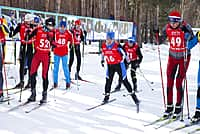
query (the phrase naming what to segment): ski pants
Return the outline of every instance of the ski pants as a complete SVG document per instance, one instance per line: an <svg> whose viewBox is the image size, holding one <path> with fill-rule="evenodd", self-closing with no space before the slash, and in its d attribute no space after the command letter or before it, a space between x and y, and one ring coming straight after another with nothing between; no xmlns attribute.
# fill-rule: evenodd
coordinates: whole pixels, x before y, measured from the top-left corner
<svg viewBox="0 0 200 134"><path fill-rule="evenodd" d="M46 95L47 94L48 84L48 72L50 60L50 54L48 53L43 53L35 52L35 53L32 60L31 69L30 76L31 74L31 89L32 93L35 92L36 84L36 77L38 68L40 64L41 62L42 64L42 71L43 87L43 95Z"/></svg>
<svg viewBox="0 0 200 134"><path fill-rule="evenodd" d="M187 61L184 62L184 58L177 59L171 56L168 57L167 70L167 105L173 105L173 90L175 75L177 71L176 80L176 87L177 95L176 102L176 106L181 106L184 93L184 88L182 87L182 83L186 75L186 74L190 60L190 55L187 56Z"/></svg>
<svg viewBox="0 0 200 134"><path fill-rule="evenodd" d="M136 61L131 61L131 77L134 88L138 88L135 86L137 86L137 82L136 73L136 69L137 69L135 65L136 63ZM123 83L122 82L122 78L119 78L119 84ZM128 64L125 64L126 69L128 69Z"/></svg>
<svg viewBox="0 0 200 134"><path fill-rule="evenodd" d="M70 52L69 67L69 72L71 72L71 68L74 60L74 50L77 58L77 64L76 71L79 72L80 71L81 61L81 55L80 48L80 44L76 44L78 45L71 45L70 48Z"/></svg>
<svg viewBox="0 0 200 134"><path fill-rule="evenodd" d="M196 105L196 109L200 110L200 60L199 63L198 74L197 78L198 76L197 80L198 84L197 82L198 85L197 94L196 98L197 96Z"/></svg>
<svg viewBox="0 0 200 134"><path fill-rule="evenodd" d="M20 78L20 82L24 81L24 72L26 60L27 57L27 64L29 72L28 75L29 77L28 77L30 81L30 77L31 64L33 56L33 48L32 44L26 44L28 45L24 44L21 44L20 49L20 53L19 57L20 63L19 72Z"/></svg>
<svg viewBox="0 0 200 134"><path fill-rule="evenodd" d="M137 67L135 66L137 61L131 61L131 76L134 88L136 88L137 84L136 71Z"/></svg>
<svg viewBox="0 0 200 134"><path fill-rule="evenodd" d="M60 58L62 61L62 65L64 73L66 79L66 83L70 83L70 79L68 65L67 66L68 60L68 55L62 56L54 55L54 70L53 71L54 83L58 84L58 74L59 70Z"/></svg>
<svg viewBox="0 0 200 134"><path fill-rule="evenodd" d="M3 47L2 45L4 44L0 43L0 97L3 93L3 62L4 58Z"/></svg>
<svg viewBox="0 0 200 134"><path fill-rule="evenodd" d="M124 62L120 62L122 63L114 64L108 64L107 66L106 77L105 92L106 93L110 93L111 89L111 87L113 79L115 72L117 72L119 76L119 78L123 80L123 83L126 88L130 94L132 92L132 88L127 78L127 74L126 69Z"/></svg>

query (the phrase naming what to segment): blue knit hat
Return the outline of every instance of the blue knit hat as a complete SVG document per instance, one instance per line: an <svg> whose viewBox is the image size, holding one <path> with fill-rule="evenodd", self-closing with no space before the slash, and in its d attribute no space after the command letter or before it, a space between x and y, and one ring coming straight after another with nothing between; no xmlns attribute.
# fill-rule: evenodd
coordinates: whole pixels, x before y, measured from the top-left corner
<svg viewBox="0 0 200 134"><path fill-rule="evenodd" d="M115 35L115 33L113 32L107 32L106 35L106 39L114 39Z"/></svg>
<svg viewBox="0 0 200 134"><path fill-rule="evenodd" d="M62 20L60 22L60 27L62 27L62 26L66 27L67 25L66 21Z"/></svg>
<svg viewBox="0 0 200 134"><path fill-rule="evenodd" d="M129 43L133 43L133 45L136 41L136 39L134 35L133 37L129 37L128 40Z"/></svg>

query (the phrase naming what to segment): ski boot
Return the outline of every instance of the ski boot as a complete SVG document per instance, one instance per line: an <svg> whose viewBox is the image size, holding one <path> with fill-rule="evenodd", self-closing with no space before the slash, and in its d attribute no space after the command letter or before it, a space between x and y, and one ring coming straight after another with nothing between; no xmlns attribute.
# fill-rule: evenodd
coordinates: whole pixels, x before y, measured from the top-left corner
<svg viewBox="0 0 200 134"><path fill-rule="evenodd" d="M53 87L56 88L58 87L58 84L56 83L55 82Z"/></svg>
<svg viewBox="0 0 200 134"><path fill-rule="evenodd" d="M82 79L79 74L80 73L76 73L75 76L75 80L78 80L76 79L81 80L82 80Z"/></svg>
<svg viewBox="0 0 200 134"><path fill-rule="evenodd" d="M70 83L67 83L66 85L66 89L69 89L70 87Z"/></svg>
<svg viewBox="0 0 200 134"><path fill-rule="evenodd" d="M25 89L30 88L31 88L31 82L29 80L27 84L25 87Z"/></svg>
<svg viewBox="0 0 200 134"><path fill-rule="evenodd" d="M0 97L0 103L3 102L4 98L3 94L1 94Z"/></svg>
<svg viewBox="0 0 200 134"><path fill-rule="evenodd" d="M135 93L133 92L131 95L131 96L135 103L137 108L137 113L139 113L139 106L140 102Z"/></svg>
<svg viewBox="0 0 200 134"><path fill-rule="evenodd" d="M47 91L45 91L47 90L43 91L42 95L42 99L40 101L41 106L42 104L47 103Z"/></svg>
<svg viewBox="0 0 200 134"><path fill-rule="evenodd" d="M28 99L27 101L30 102L35 102L36 100L36 89L31 89L31 95Z"/></svg>
<svg viewBox="0 0 200 134"><path fill-rule="evenodd" d="M170 117L172 115L173 111L173 105L167 105L167 108L164 113L163 117L166 118Z"/></svg>
<svg viewBox="0 0 200 134"><path fill-rule="evenodd" d="M198 109L196 109L195 114L192 118L191 121L193 123L198 123L200 120L200 110Z"/></svg>
<svg viewBox="0 0 200 134"><path fill-rule="evenodd" d="M103 103L107 103L109 100L110 93L106 93L104 98Z"/></svg>
<svg viewBox="0 0 200 134"><path fill-rule="evenodd" d="M137 86L137 84L134 84L134 86L133 90L137 93L138 93Z"/></svg>
<svg viewBox="0 0 200 134"><path fill-rule="evenodd" d="M181 114L181 106L180 105L176 105L175 107L175 111L172 118L175 119L179 118Z"/></svg>
<svg viewBox="0 0 200 134"><path fill-rule="evenodd" d="M22 81L18 83L14 88L23 88L24 86L24 82Z"/></svg>

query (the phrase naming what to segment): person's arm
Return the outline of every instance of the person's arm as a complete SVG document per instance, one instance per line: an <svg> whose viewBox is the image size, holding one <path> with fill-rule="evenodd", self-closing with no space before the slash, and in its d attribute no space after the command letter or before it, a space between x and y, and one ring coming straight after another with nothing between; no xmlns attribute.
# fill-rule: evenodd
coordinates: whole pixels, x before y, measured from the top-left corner
<svg viewBox="0 0 200 134"><path fill-rule="evenodd" d="M159 44L162 44L167 38L167 33L166 32L167 24L162 30L161 36L159 36Z"/></svg>
<svg viewBox="0 0 200 134"><path fill-rule="evenodd" d="M20 32L21 25L20 22L14 30L12 34L12 30L10 33L9 37L13 37L14 36L19 32Z"/></svg>
<svg viewBox="0 0 200 134"><path fill-rule="evenodd" d="M140 64L142 62L143 56L139 47L138 47L136 51L136 53L139 59L137 59L138 64Z"/></svg>
<svg viewBox="0 0 200 134"><path fill-rule="evenodd" d="M35 29L29 34L28 39L29 40L35 36L36 36L38 29L37 28Z"/></svg>

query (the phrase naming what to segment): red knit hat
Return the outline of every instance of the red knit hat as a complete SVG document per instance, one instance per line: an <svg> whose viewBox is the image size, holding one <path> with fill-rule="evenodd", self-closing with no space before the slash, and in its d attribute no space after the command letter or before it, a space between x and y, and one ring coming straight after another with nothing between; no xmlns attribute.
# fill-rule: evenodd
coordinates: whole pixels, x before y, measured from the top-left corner
<svg viewBox="0 0 200 134"><path fill-rule="evenodd" d="M181 22L182 18L181 20L181 14L177 11L172 11L169 13L168 20L171 22Z"/></svg>

